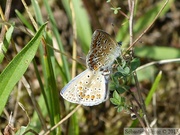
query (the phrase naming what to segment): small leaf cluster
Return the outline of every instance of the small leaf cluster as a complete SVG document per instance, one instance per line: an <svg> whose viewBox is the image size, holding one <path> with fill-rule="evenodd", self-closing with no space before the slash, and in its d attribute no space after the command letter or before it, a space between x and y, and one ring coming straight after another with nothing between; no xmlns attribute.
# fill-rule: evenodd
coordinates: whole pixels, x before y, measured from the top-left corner
<svg viewBox="0 0 180 135"><path fill-rule="evenodd" d="M111 103L115 105L117 109L117 112L120 112L124 110L127 110L127 106L125 102L125 98L120 96L116 90L113 92L113 98L110 98Z"/></svg>
<svg viewBox="0 0 180 135"><path fill-rule="evenodd" d="M124 109L126 110L127 109L127 105L125 103L125 98L120 96L119 94L123 94L124 92L128 91L130 82L131 80L131 73L137 69L140 65L140 60L137 58L135 58L130 61L126 61L123 59L121 59L120 63L122 64L117 67L117 71L111 76L112 80L110 84L110 90L114 91L113 93L113 97L109 100L115 105L116 105L118 113Z"/></svg>

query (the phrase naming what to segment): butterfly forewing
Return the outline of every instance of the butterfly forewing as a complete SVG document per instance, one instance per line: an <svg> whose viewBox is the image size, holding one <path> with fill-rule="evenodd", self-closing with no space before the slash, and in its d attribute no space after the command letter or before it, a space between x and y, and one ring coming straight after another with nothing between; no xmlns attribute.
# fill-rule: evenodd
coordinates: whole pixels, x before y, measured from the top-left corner
<svg viewBox="0 0 180 135"><path fill-rule="evenodd" d="M110 68L114 61L120 54L120 47L116 41L107 33L101 30L97 30L93 33L92 40L90 50L86 58L86 62L87 66L89 69L94 71L101 70L105 70Z"/></svg>
<svg viewBox="0 0 180 135"><path fill-rule="evenodd" d="M85 106L91 106L99 104L106 100L108 96L108 89L107 85L108 85L107 79L105 79L105 76L100 72L96 72L96 73L88 69L86 69L86 70L77 76L72 80L62 89L60 94L61 94L63 98L70 102L84 105Z"/></svg>

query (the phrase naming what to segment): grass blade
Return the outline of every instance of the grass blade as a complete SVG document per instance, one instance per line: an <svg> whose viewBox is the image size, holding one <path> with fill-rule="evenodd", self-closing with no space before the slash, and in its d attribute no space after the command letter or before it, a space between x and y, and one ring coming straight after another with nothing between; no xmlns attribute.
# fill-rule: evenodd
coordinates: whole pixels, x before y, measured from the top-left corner
<svg viewBox="0 0 180 135"><path fill-rule="evenodd" d="M0 89L1 87L0 94L0 114L1 114L9 96L13 88L16 84L21 78L27 69L30 63L34 57L38 48L44 28L45 28L46 24L45 24L41 26L39 30L29 43L25 46L22 50L8 65L3 71L0 75Z"/></svg>
<svg viewBox="0 0 180 135"><path fill-rule="evenodd" d="M149 105L150 101L151 101L152 97L156 90L161 79L162 75L162 71L160 71L157 76L151 88L147 97L145 101L145 104L146 106Z"/></svg>
<svg viewBox="0 0 180 135"><path fill-rule="evenodd" d="M6 33L4 38L3 42L0 43L0 64L4 58L4 54L6 53L9 46L9 43L12 36L12 31L13 33L14 28L15 27L11 26Z"/></svg>

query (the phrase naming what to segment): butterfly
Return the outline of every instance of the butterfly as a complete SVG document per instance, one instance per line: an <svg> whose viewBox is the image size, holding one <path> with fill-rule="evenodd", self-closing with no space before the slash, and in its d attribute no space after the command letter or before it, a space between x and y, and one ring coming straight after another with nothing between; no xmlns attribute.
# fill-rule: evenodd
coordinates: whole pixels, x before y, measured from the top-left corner
<svg viewBox="0 0 180 135"><path fill-rule="evenodd" d="M86 61L87 69L81 73L73 79L62 89L60 93L63 98L70 102L84 105L85 106L92 106L97 105L107 100L109 95L108 85L110 73L111 71L111 67L114 61L120 54L120 48L119 43L116 42L109 34L104 31L98 29L93 33L91 45L89 52L86 57Z"/></svg>

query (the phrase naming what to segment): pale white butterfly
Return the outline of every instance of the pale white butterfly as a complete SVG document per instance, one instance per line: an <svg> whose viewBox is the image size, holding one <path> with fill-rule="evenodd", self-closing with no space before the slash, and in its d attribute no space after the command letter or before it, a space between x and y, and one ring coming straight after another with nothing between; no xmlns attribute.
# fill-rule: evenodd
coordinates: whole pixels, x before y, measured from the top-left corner
<svg viewBox="0 0 180 135"><path fill-rule="evenodd" d="M108 98L109 93L108 90L108 86L109 72L94 72L88 69L85 70L85 71L81 73L73 79L61 90L60 94L61 94L63 98L70 102L84 105L85 106L90 106L97 105L107 100Z"/></svg>
<svg viewBox="0 0 180 135"><path fill-rule="evenodd" d="M112 65L114 61L120 54L120 48L119 43L118 43L107 33L101 30L97 30L93 33L92 40L90 50L86 58L86 64L88 69L87 69L73 79L62 89L60 94L61 94L63 98L70 102L75 103L81 104L86 106L90 106L97 105L103 102L107 99L109 94L108 89L108 81L111 68Z"/></svg>

